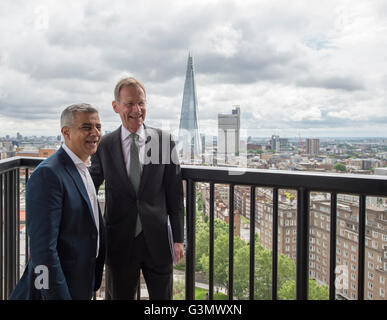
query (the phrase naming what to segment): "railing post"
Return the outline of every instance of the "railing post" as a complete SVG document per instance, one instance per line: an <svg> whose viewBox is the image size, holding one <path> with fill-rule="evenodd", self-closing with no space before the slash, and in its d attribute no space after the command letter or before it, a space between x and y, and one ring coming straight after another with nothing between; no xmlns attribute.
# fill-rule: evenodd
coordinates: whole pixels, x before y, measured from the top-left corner
<svg viewBox="0 0 387 320"><path fill-rule="evenodd" d="M228 289L228 298L229 300L233 300L233 287L234 265L234 186L232 183L229 188L229 269L228 282L229 280Z"/></svg>
<svg viewBox="0 0 387 320"><path fill-rule="evenodd" d="M335 284L335 280L336 274L335 275L336 263L336 249L337 215L337 193L331 193L331 205L330 228L330 261L329 284L329 300L335 300L336 296Z"/></svg>
<svg viewBox="0 0 387 320"><path fill-rule="evenodd" d="M213 300L214 294L214 183L210 183L210 200L209 221L209 230L210 234L209 235L209 300Z"/></svg>
<svg viewBox="0 0 387 320"><path fill-rule="evenodd" d="M5 174L5 213L5 244L6 242L5 251L5 273L6 277L5 282L5 298L8 298L14 287L16 283L16 248L17 250L16 241L16 212L15 189L15 185L14 172L10 171Z"/></svg>
<svg viewBox="0 0 387 320"><path fill-rule="evenodd" d="M26 219L27 215L25 215L25 222L24 220L25 226L24 224L25 232L25 265L27 265L29 258L29 239L27 229ZM27 188L27 185L29 177L29 170L27 167L25 170L25 190L24 188L25 192Z"/></svg>
<svg viewBox="0 0 387 320"><path fill-rule="evenodd" d="M277 300L277 292L278 270L278 188L274 188L273 191L273 223L272 228L273 226L272 245L272 300Z"/></svg>
<svg viewBox="0 0 387 320"><path fill-rule="evenodd" d="M308 259L309 237L309 193L307 189L303 188L299 188L297 192L297 252L296 275L296 300L307 300L308 296Z"/></svg>
<svg viewBox="0 0 387 320"><path fill-rule="evenodd" d="M15 218L16 248L16 268L15 281L14 285L16 285L18 280L20 277L20 169L18 168L14 170L13 171L13 178L15 182L14 189L14 194Z"/></svg>
<svg viewBox="0 0 387 320"><path fill-rule="evenodd" d="M250 191L250 245L250 268L249 273L250 271L249 284L249 298L250 300L254 300L254 291L255 269L255 206L256 190L255 186L251 186Z"/></svg>
<svg viewBox="0 0 387 320"><path fill-rule="evenodd" d="M3 289L4 285L3 268L4 259L2 258L4 257L3 250L3 225L4 227L3 218L4 217L3 212L3 174L0 174L0 300L4 300L4 293Z"/></svg>
<svg viewBox="0 0 387 320"><path fill-rule="evenodd" d="M364 283L365 253L365 247L366 225L366 195L359 195L359 219L358 252L358 300L364 300Z"/></svg>
<svg viewBox="0 0 387 320"><path fill-rule="evenodd" d="M196 207L195 200L196 202L195 186L195 182L189 178L187 181L187 188L186 213L187 235L186 263L186 300L194 300L195 296L195 235Z"/></svg>

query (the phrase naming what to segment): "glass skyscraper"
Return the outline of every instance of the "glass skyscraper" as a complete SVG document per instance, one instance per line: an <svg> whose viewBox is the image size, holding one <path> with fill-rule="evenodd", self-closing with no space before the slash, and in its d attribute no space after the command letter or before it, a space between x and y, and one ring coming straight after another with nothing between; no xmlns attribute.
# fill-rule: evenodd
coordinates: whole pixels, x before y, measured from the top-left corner
<svg viewBox="0 0 387 320"><path fill-rule="evenodd" d="M188 58L186 76L184 88L183 98L180 121L179 131L178 146L179 154L183 162L184 161L195 162L201 160L202 152L200 136L198 126L198 119L197 98L194 73L193 58L189 52Z"/></svg>

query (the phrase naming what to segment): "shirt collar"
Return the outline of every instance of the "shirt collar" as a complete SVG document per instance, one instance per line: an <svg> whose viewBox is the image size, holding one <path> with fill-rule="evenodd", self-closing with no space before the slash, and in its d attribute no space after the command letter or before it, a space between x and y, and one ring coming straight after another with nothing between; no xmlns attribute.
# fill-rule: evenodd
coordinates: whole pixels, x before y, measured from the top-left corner
<svg viewBox="0 0 387 320"><path fill-rule="evenodd" d="M70 157L76 166L82 168L86 168L90 166L91 165L89 156L86 162L82 161L64 142L62 145L63 148Z"/></svg>
<svg viewBox="0 0 387 320"><path fill-rule="evenodd" d="M138 140L138 144L141 145L145 143L145 132L144 127L142 124L139 129L138 129L136 133L139 137ZM124 141L129 138L129 137L131 133L132 132L128 131L122 124L121 129L121 137L122 141Z"/></svg>

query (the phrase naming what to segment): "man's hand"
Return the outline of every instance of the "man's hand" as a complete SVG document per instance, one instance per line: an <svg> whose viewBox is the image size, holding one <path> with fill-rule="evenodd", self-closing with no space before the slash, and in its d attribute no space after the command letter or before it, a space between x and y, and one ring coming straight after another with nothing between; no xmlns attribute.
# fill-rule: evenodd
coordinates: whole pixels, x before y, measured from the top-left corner
<svg viewBox="0 0 387 320"><path fill-rule="evenodd" d="M175 241L174 246L174 251L176 259L176 263L180 263L179 262L184 256L184 247L183 243L176 243Z"/></svg>

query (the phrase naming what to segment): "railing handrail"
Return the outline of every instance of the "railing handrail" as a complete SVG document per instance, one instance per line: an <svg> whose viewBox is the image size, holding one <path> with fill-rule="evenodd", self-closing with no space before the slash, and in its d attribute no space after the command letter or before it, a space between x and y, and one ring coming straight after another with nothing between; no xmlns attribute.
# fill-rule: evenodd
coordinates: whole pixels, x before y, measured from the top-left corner
<svg viewBox="0 0 387 320"><path fill-rule="evenodd" d="M7 171L12 170L16 168L27 167L35 167L46 158L42 157L26 157L14 156L16 157L12 157L0 160L0 173L3 173Z"/></svg>
<svg viewBox="0 0 387 320"><path fill-rule="evenodd" d="M279 170L226 167L182 165L182 169L183 179L189 179L197 182L204 181L211 181L215 183L220 183L251 186L276 187L280 189L297 189L302 187L308 190L313 191L343 193L373 196L387 196L387 176L337 173L327 172L323 173L319 172L314 172ZM12 157L6 159L0 160L0 173L19 167L35 167L46 158L28 157Z"/></svg>
<svg viewBox="0 0 387 320"><path fill-rule="evenodd" d="M360 195L377 196L387 196L387 176L377 175L345 174L326 172L328 173L298 171L278 170L243 168L237 168L231 167L229 168L219 167L182 165L183 178L192 180L196 182L203 182L210 181L219 184L223 183L228 184L254 186L271 187L281 189L295 189L304 188L310 191L344 193Z"/></svg>

